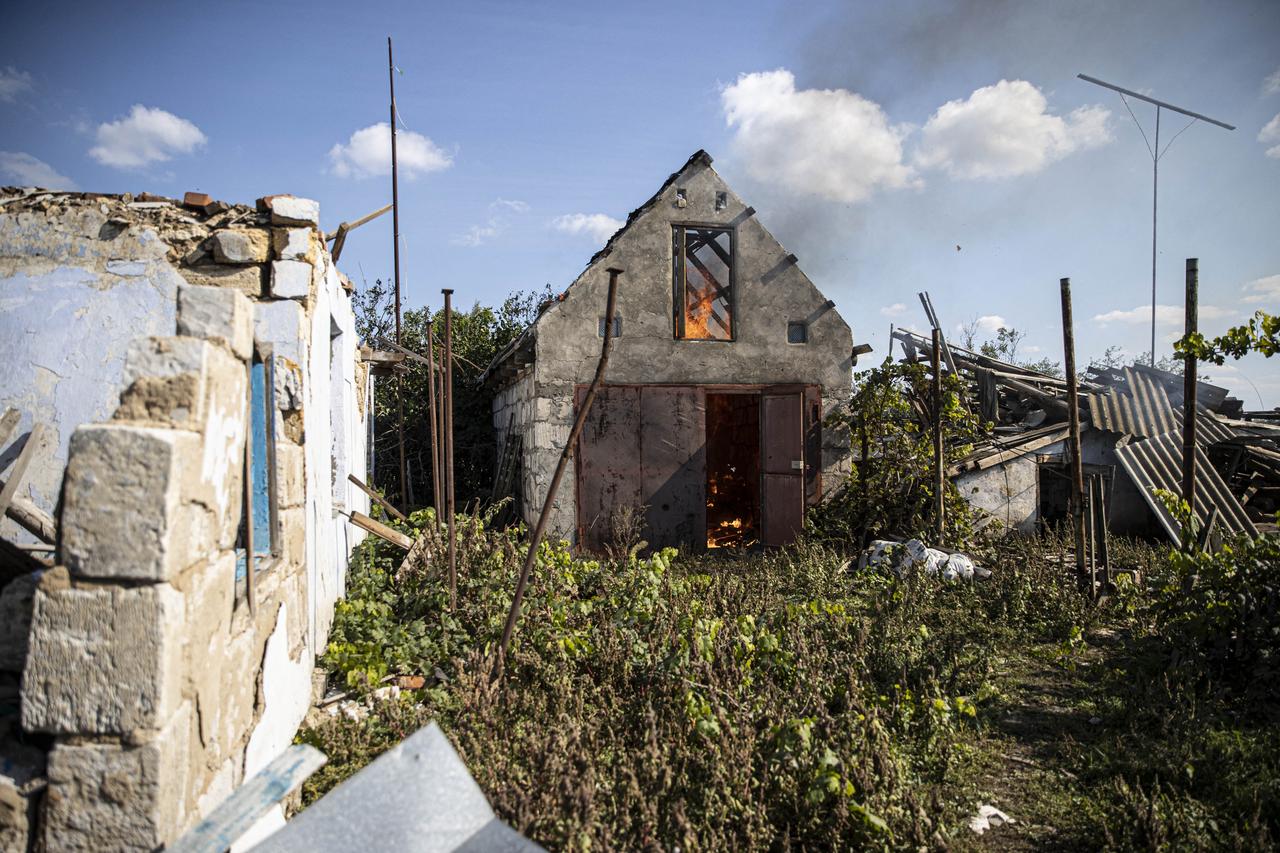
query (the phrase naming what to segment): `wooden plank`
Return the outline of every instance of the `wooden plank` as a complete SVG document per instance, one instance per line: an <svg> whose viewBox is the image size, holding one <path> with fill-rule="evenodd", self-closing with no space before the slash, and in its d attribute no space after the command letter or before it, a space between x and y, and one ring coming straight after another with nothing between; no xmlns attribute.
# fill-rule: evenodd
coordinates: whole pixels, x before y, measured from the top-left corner
<svg viewBox="0 0 1280 853"><path fill-rule="evenodd" d="M348 517L356 525L392 544L396 545L408 551L412 548L414 540L408 536L359 512L351 512Z"/></svg>
<svg viewBox="0 0 1280 853"><path fill-rule="evenodd" d="M16 460L5 484L0 490L0 514L5 514L26 471L42 443L44 426L35 422Z"/></svg>
<svg viewBox="0 0 1280 853"><path fill-rule="evenodd" d="M408 517L383 497L374 490L352 474L348 474L348 479L362 491L396 518L403 521L408 521Z"/></svg>
<svg viewBox="0 0 1280 853"><path fill-rule="evenodd" d="M293 745L231 794L205 819L166 849L174 853L222 853L249 830L271 807L278 803L327 762L326 756L315 748L307 745Z"/></svg>
<svg viewBox="0 0 1280 853"><path fill-rule="evenodd" d="M14 494L5 514L34 535L48 543L52 544L56 542L56 525L55 520L24 496ZM0 479L0 488L4 488L5 482Z"/></svg>

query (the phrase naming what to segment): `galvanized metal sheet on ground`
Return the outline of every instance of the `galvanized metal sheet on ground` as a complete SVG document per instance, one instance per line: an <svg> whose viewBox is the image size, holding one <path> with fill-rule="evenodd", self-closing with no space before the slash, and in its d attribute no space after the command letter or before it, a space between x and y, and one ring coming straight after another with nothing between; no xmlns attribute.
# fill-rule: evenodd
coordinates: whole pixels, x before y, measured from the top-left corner
<svg viewBox="0 0 1280 853"><path fill-rule="evenodd" d="M433 721L299 814L291 822L253 848L254 853L378 850L410 851L414 853L444 853L448 851L497 851L501 853L533 853L544 850L497 819L483 794L437 724Z"/></svg>
<svg viewBox="0 0 1280 853"><path fill-rule="evenodd" d="M1180 526L1153 492L1157 488L1180 495L1183 463L1182 434L1178 431L1117 447L1115 451L1124 469L1157 517L1168 536L1175 542L1180 542ZM1258 536L1258 532L1242 506L1210 463L1202 447L1196 446L1196 519L1201 526L1207 522L1211 508L1216 506L1219 512L1218 523L1224 531Z"/></svg>

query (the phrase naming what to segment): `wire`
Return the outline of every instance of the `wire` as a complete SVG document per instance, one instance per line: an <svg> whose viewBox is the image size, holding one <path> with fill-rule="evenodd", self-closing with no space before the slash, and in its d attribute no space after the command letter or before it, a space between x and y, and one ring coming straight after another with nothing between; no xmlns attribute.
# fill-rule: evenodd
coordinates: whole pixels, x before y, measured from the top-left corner
<svg viewBox="0 0 1280 853"><path fill-rule="evenodd" d="M1160 153L1158 156L1162 158L1176 139L1191 126L1199 120L1198 118L1193 118L1180 130L1179 130Z"/></svg>
<svg viewBox="0 0 1280 853"><path fill-rule="evenodd" d="M1120 97L1131 117L1141 133L1144 140L1153 159L1158 159L1144 130L1129 105L1127 98L1121 92Z"/></svg>

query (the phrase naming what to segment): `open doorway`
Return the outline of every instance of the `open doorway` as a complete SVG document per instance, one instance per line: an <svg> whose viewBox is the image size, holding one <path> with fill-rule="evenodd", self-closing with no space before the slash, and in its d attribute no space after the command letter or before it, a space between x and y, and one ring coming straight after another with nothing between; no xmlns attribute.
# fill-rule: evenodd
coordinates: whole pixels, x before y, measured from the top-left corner
<svg viewBox="0 0 1280 853"><path fill-rule="evenodd" d="M755 393L707 393L706 398L706 540L708 548L749 547L759 542L761 525L760 462L760 395Z"/></svg>

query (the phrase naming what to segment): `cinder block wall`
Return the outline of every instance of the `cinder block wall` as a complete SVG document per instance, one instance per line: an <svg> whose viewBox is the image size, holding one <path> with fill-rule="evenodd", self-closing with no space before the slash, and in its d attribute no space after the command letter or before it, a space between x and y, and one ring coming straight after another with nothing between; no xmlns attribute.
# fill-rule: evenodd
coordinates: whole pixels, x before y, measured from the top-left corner
<svg viewBox="0 0 1280 853"><path fill-rule="evenodd" d="M152 849L174 839L289 744L311 701L311 674L343 586L349 553L361 535L337 512L368 509L367 498L345 480L348 472L364 478L368 374L360 363L350 299L318 233L318 205L303 199L276 197L261 211L234 207L205 217L174 206L136 208L126 199L66 199L64 209L28 212L23 234L58 233L65 220L94 220L64 238L69 251L56 264L62 281L104 275L108 263L133 274L162 296L144 316L168 318L169 329L134 328L117 377L108 371L105 393L118 397L111 417L75 426L68 439L62 486L58 566L43 574L35 591L21 699L24 729L53 735L41 839L49 850ZM237 580L237 537L243 509L243 458L249 420L249 367L256 346L273 368L270 423L274 436L275 554L255 572L256 607L250 609L244 579ZM48 259L33 251L15 254L27 269L43 269ZM86 304L122 297L108 288L78 295ZM146 250L146 264L134 264L137 246Z"/></svg>

